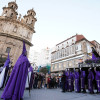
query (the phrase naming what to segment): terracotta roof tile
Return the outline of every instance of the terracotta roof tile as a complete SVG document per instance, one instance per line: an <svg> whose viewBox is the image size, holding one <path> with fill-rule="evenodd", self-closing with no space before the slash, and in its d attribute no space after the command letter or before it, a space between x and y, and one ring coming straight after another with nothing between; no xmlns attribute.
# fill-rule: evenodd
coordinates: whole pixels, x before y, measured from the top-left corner
<svg viewBox="0 0 100 100"><path fill-rule="evenodd" d="M91 43L95 45L95 41L94 40L89 42L91 42Z"/></svg>
<svg viewBox="0 0 100 100"><path fill-rule="evenodd" d="M77 42L83 39L87 39L82 35L76 35L76 42Z"/></svg>

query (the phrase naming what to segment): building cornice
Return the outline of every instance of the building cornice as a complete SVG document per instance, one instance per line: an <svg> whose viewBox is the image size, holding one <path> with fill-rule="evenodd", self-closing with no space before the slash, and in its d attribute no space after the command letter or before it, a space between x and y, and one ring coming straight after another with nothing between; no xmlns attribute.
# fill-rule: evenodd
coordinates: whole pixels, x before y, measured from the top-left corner
<svg viewBox="0 0 100 100"><path fill-rule="evenodd" d="M34 34L35 32L33 28L32 28L27 24L16 19L16 20L6 17L2 18L4 17L0 16L0 20L5 21L16 23L21 25L27 28L33 32Z"/></svg>
<svg viewBox="0 0 100 100"><path fill-rule="evenodd" d="M24 38L17 36L5 33L0 33L0 36L4 36L12 38L18 40L23 41L24 39L25 43L26 43L31 46L33 46L33 44L31 42Z"/></svg>
<svg viewBox="0 0 100 100"><path fill-rule="evenodd" d="M66 40L63 41L55 45L57 46L65 42L66 41L67 41L72 38L76 36L77 35L75 35L71 37L66 39Z"/></svg>

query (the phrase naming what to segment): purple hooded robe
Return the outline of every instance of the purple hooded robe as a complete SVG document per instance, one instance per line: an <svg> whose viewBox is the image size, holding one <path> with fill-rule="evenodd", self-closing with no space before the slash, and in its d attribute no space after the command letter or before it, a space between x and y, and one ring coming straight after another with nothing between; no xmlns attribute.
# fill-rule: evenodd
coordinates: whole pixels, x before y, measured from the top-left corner
<svg viewBox="0 0 100 100"><path fill-rule="evenodd" d="M73 81L74 81L72 72L69 72L68 79L68 89L69 91L73 91Z"/></svg>
<svg viewBox="0 0 100 100"><path fill-rule="evenodd" d="M86 74L85 76L85 71L82 71L81 69L81 76L80 74L81 82L81 89L85 89L85 78Z"/></svg>
<svg viewBox="0 0 100 100"><path fill-rule="evenodd" d="M88 76L88 90L91 92L89 93L93 93L93 84L94 76L92 71L90 69Z"/></svg>
<svg viewBox="0 0 100 100"><path fill-rule="evenodd" d="M9 99L14 100L21 100L19 99L23 98L24 91L25 87L26 80L28 73L28 67L30 67L30 64L27 57L26 56L26 49L24 41L23 43L23 51L19 58L18 59L14 67L13 68L12 72L5 88L2 94L1 98L5 100L11 100Z"/></svg>
<svg viewBox="0 0 100 100"><path fill-rule="evenodd" d="M76 92L80 92L81 91L80 86L80 77L79 72L75 71L74 71L75 83L75 90Z"/></svg>
<svg viewBox="0 0 100 100"><path fill-rule="evenodd" d="M98 92L100 92L100 71L95 71L96 75L95 77L97 84Z"/></svg>

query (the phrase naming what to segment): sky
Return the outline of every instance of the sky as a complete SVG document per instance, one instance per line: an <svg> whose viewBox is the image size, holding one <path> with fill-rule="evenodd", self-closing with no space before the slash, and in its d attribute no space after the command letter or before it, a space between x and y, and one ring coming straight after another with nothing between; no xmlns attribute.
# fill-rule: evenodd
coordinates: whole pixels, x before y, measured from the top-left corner
<svg viewBox="0 0 100 100"><path fill-rule="evenodd" d="M31 49L31 53L33 50L38 51L42 51L40 50L47 47L51 48L53 47L60 42L76 34L82 34L90 41L95 40L100 43L100 0L16 0L16 2L18 5L18 13L22 14L23 17L26 14L28 10L34 8L36 15L37 21L35 25L35 29L36 33L33 34L32 42L34 46ZM0 14L2 14L2 7L6 6L9 4L7 3L14 0L0 0Z"/></svg>

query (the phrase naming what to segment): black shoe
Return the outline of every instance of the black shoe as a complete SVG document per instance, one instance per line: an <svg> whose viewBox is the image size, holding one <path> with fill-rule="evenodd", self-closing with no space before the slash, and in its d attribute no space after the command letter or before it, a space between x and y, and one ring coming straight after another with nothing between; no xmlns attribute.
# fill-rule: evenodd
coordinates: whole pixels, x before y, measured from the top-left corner
<svg viewBox="0 0 100 100"><path fill-rule="evenodd" d="M86 91L82 91L82 93L86 93Z"/></svg>
<svg viewBox="0 0 100 100"><path fill-rule="evenodd" d="M61 91L64 92L66 91Z"/></svg>
<svg viewBox="0 0 100 100"><path fill-rule="evenodd" d="M94 92L90 92L90 94L94 94Z"/></svg>

